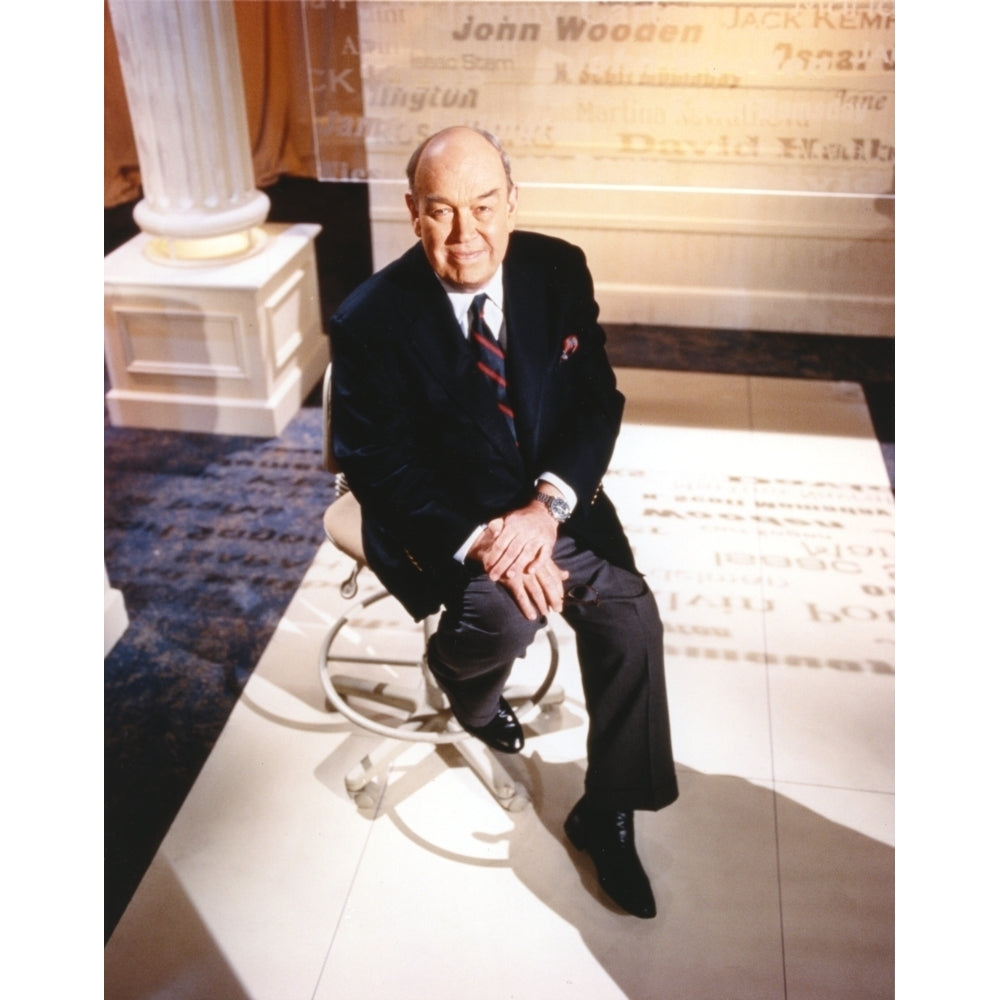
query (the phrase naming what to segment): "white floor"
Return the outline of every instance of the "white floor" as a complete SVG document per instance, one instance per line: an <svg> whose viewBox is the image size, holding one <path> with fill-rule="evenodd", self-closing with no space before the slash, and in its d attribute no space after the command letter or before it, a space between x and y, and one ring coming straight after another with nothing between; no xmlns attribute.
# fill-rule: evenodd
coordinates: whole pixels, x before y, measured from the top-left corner
<svg viewBox="0 0 1000 1000"><path fill-rule="evenodd" d="M346 605L338 593L346 561L326 544L318 555L105 952L106 997L439 1000L613 1000L831 1000L893 997L894 758L893 498L861 390L851 384L623 370L627 420L607 483L659 600L667 632L667 679L682 798L665 811L637 816L639 846L659 904L658 918L640 922L605 904L588 861L565 844L561 822L581 791L585 722L570 632L557 622L565 705L550 729L533 736L515 766L533 801L520 813L501 809L453 749L415 745L398 759L376 809L359 808L345 790L344 775L377 741L327 711L316 668L321 639ZM385 602L373 606L348 640L366 646L397 645L410 625Z"/></svg>

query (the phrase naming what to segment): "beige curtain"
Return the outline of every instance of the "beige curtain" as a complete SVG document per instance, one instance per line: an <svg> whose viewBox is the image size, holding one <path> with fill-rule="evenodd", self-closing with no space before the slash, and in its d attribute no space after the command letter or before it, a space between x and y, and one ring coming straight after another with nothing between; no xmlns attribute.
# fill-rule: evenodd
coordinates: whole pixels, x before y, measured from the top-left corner
<svg viewBox="0 0 1000 1000"><path fill-rule="evenodd" d="M237 0L234 4L243 75L250 140L257 187L267 187L283 174L316 177L308 77L300 4L291 0ZM105 1L105 209L136 199L142 194L140 170L108 7Z"/></svg>

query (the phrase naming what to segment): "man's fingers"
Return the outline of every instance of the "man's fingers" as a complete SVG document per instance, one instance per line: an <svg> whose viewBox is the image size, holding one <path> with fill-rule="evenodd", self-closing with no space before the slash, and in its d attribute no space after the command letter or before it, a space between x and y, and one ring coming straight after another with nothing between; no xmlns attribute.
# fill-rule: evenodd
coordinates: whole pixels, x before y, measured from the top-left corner
<svg viewBox="0 0 1000 1000"><path fill-rule="evenodd" d="M538 552L525 568L525 573L538 575L544 579L550 579L560 582L566 580L569 576L569 572L559 567L553 560L550 553Z"/></svg>
<svg viewBox="0 0 1000 1000"><path fill-rule="evenodd" d="M512 596L524 617L533 621L541 614L545 611L538 609L533 601L529 596L523 579L519 576L507 575L501 582Z"/></svg>
<svg viewBox="0 0 1000 1000"><path fill-rule="evenodd" d="M539 567L533 571L524 572L514 569L504 574L501 581L512 595L525 617L534 620L539 615L544 615L552 611L560 613L563 607L563 582L569 575L549 559L541 561L535 560Z"/></svg>
<svg viewBox="0 0 1000 1000"><path fill-rule="evenodd" d="M549 559L535 571L528 573L529 578L536 581L540 596L546 607L558 613L562 613L564 592L563 582L568 576L567 572L560 569Z"/></svg>

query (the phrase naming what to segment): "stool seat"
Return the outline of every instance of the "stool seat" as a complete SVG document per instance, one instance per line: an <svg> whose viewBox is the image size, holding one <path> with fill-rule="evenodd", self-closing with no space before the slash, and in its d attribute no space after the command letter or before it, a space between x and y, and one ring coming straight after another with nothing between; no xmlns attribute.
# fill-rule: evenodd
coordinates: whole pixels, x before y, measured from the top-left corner
<svg viewBox="0 0 1000 1000"><path fill-rule="evenodd" d="M343 552L356 562L362 565L366 564L362 538L360 505L353 493L346 492L328 506L324 514L323 522L326 535L336 548Z"/></svg>

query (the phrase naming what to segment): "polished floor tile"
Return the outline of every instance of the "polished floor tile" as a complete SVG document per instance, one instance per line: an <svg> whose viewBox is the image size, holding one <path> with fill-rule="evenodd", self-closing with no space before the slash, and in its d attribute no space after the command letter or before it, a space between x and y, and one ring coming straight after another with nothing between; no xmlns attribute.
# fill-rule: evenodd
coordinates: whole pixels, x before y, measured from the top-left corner
<svg viewBox="0 0 1000 1000"><path fill-rule="evenodd" d="M667 679L682 798L668 810L636 817L640 849L658 898L658 918L639 922L604 901L589 861L566 843L561 826L582 788L586 723L571 633L561 621L552 624L565 700L560 712L531 722L526 753L504 763L532 800L519 812L500 808L453 747L418 744L404 748L368 804L351 799L344 778L382 743L328 710L319 677L320 647L348 604L339 591L348 563L328 545L321 548L152 865L104 951L108 1000L187 997L346 1000L383 996L406 1000L580 998L595 1000L730 997L799 1000L893 996L893 498L858 387L847 384L625 370L626 421L607 482L660 606L666 629ZM338 649L395 660L420 649L421 632L388 600L369 606L340 633ZM518 680L538 683L551 649L543 638L518 668ZM385 682L413 684L413 669L392 665L344 667ZM371 576L362 578L362 599L376 590Z"/></svg>
<svg viewBox="0 0 1000 1000"><path fill-rule="evenodd" d="M893 964L887 960L894 948L894 917L886 902L894 893L894 852L890 846L840 823L834 823L780 794L776 798L785 964L788 1000L803 1000L832 996L880 1000L894 996Z"/></svg>

